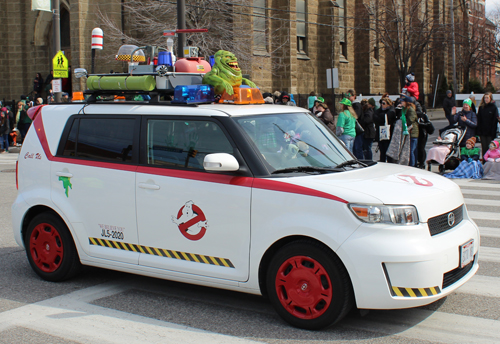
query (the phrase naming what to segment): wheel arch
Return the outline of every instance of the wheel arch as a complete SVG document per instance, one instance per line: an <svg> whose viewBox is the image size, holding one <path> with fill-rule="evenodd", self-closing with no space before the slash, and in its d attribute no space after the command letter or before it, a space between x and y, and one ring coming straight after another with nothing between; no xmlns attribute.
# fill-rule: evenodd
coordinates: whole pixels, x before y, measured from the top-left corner
<svg viewBox="0 0 500 344"><path fill-rule="evenodd" d="M24 242L25 238L25 235L29 225L32 220L38 215L42 213L47 212L51 213L60 218L63 223L65 223L68 228L69 228L66 223L62 216L61 216L53 209L45 205L37 205L32 207L26 212L26 213L23 219L21 230L21 237ZM72 235L71 230L70 233ZM74 237L73 240L74 242Z"/></svg>
<svg viewBox="0 0 500 344"><path fill-rule="evenodd" d="M288 244L292 242L299 241L306 241L319 244L325 248L333 255L338 258L339 261L342 265L346 271L349 278L349 282L352 289L352 283L350 275L348 270L345 265L337 254L327 245L321 241L311 237L300 235L295 235L282 238L274 243L267 249L262 258L259 265L258 274L259 287L262 295L267 297L266 282L266 274L267 268L271 260L276 253L283 247Z"/></svg>

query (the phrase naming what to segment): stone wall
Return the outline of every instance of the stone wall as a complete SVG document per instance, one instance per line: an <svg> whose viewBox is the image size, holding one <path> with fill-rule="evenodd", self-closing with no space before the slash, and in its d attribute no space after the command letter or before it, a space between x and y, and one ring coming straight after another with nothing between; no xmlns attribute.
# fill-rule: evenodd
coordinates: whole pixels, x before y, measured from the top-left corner
<svg viewBox="0 0 500 344"><path fill-rule="evenodd" d="M265 91L273 92L277 90L306 95L312 91L325 95L333 94L326 86L326 69L338 67L340 87L334 91L337 95L351 88L362 94L380 94L386 91L394 95L400 91L399 79L393 58L385 52L381 43L376 54L376 37L373 31L374 20L368 14L364 3L369 0L346 1L348 36L346 57L340 54L338 9L330 0L307 0L306 54L298 54L297 49L297 25L296 0L266 0L266 15L278 20L267 20L267 51L254 51L252 46L253 18L253 7L235 6L233 26L235 40L245 47L245 61L242 65L244 74L250 74L251 79ZM3 57L0 66L0 77L5 81L0 84L0 99L19 99L21 94L29 94L33 89L33 79L38 71L45 79L50 71L54 54L52 34L52 14L48 12L31 11L31 0L0 1L0 33L4 39L0 49ZM101 24L97 12L102 11L119 27L123 26L128 33L134 30L128 23L127 14L122 15L120 0L61 0L61 5L69 10L70 16L69 32L71 45L63 48L72 68L81 67L91 70L91 30ZM425 55L415 67L421 93L428 94L433 92L437 73L442 78L444 73L451 82L451 61L448 44L441 44L432 47L431 56ZM126 64L112 59L121 42L109 42L104 32L104 50L96 52L96 72L126 71ZM427 0L429 9L435 13L442 13L443 21L448 22L449 5L437 0ZM85 90L85 79L73 79L73 91Z"/></svg>

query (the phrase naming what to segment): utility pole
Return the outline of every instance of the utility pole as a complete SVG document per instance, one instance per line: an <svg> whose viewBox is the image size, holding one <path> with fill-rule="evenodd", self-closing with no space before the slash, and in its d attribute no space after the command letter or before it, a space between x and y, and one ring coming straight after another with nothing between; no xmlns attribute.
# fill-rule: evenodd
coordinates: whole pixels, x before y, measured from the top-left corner
<svg viewBox="0 0 500 344"><path fill-rule="evenodd" d="M177 29L186 29L185 16L185 0L177 0ZM177 41L178 47L177 54L177 58L183 58L184 56L184 47L186 44L185 33L177 33L178 37Z"/></svg>
<svg viewBox="0 0 500 344"><path fill-rule="evenodd" d="M454 90L453 94L456 101L456 95L458 91L457 87L456 72L456 66L455 45L455 40L454 19L454 5L453 0L450 0L451 27L452 45L452 56L453 76L453 84Z"/></svg>
<svg viewBox="0 0 500 344"><path fill-rule="evenodd" d="M60 29L60 15L59 11L60 5L60 0L52 0L53 23L53 36L54 40L53 45L53 56L54 56L61 50ZM58 93L54 93L55 98L55 102L61 102L62 95L61 92L56 92Z"/></svg>

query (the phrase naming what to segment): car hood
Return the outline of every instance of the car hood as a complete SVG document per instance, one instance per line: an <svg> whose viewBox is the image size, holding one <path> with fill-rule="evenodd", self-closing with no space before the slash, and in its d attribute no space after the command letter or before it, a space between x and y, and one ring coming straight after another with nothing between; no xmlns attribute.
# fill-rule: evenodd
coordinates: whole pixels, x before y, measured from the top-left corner
<svg viewBox="0 0 500 344"><path fill-rule="evenodd" d="M464 203L463 196L458 185L451 180L434 173L411 167L385 163L379 163L375 165L363 168L357 168L343 172L287 178L282 181L327 193L351 203L398 205L416 205L420 222L426 222L428 218L448 212L458 207Z"/></svg>

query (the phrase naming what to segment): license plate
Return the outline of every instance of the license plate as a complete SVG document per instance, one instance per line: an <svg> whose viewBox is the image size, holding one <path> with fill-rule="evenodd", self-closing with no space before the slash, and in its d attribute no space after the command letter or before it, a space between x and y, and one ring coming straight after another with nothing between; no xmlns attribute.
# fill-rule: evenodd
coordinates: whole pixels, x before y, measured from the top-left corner
<svg viewBox="0 0 500 344"><path fill-rule="evenodd" d="M472 262L474 258L474 239L471 239L471 240L464 244L460 246L460 267L462 268Z"/></svg>

